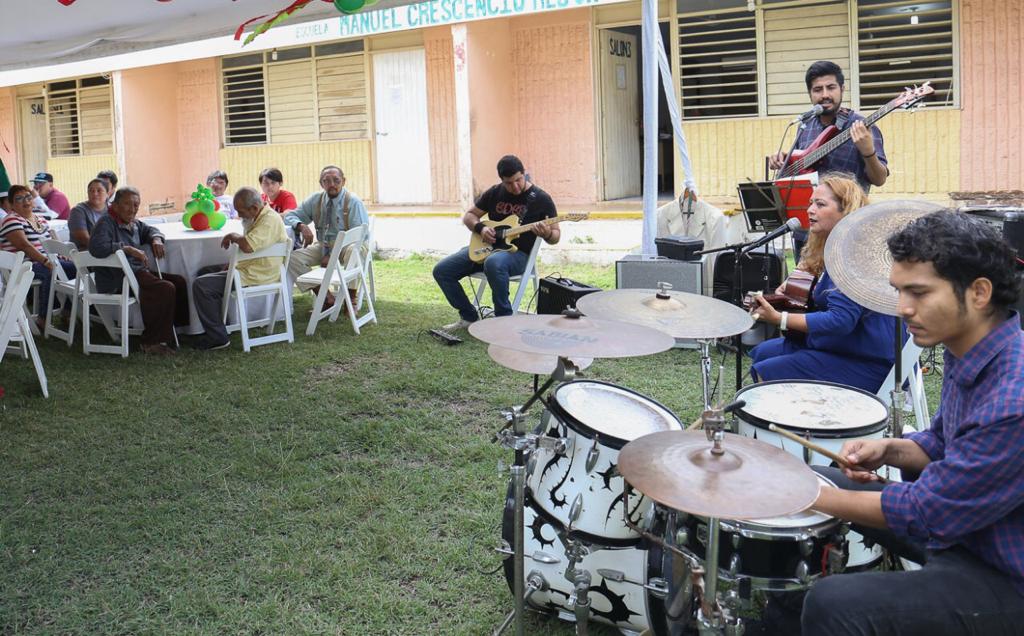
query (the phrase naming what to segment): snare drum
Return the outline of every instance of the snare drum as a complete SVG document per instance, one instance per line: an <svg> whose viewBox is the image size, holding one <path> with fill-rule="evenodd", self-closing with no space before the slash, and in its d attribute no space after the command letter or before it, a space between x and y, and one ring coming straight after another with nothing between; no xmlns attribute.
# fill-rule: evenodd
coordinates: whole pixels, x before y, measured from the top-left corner
<svg viewBox="0 0 1024 636"><path fill-rule="evenodd" d="M719 543L719 577L731 581L749 577L753 590L782 591L804 589L824 572L833 573L841 571L844 566L846 525L838 519L818 512L809 510L789 516L739 521L721 521ZM707 540L707 519L690 514L681 525L685 528L677 537L677 542L687 547L703 559ZM823 485L834 485L826 477L817 475Z"/></svg>
<svg viewBox="0 0 1024 636"><path fill-rule="evenodd" d="M745 406L735 412L739 433L775 445L813 465L831 465L833 460L768 430L769 424L775 424L838 454L846 441L857 439L882 439L888 423L888 409L885 403L876 396L859 389L838 384L800 380L783 380L760 383L744 387L735 397L746 402ZM864 536L852 531L848 536L847 572L871 569L881 561L883 554L880 546L866 544Z"/></svg>
<svg viewBox="0 0 1024 636"><path fill-rule="evenodd" d="M804 459L808 464L831 465L831 460L767 429L773 423L837 454L845 442L854 439L882 439L888 420L888 409L884 402L876 396L859 389L838 384L800 380L784 380L760 383L745 387L736 394L735 399L746 401L745 406L735 412L739 434L764 441Z"/></svg>
<svg viewBox="0 0 1024 636"><path fill-rule="evenodd" d="M651 433L669 430L682 430L682 424L668 409L651 399L625 388L599 381L573 381L558 386L549 405L551 416L549 435L562 437L567 445L563 454L541 448L531 454L527 477L529 490L538 507L565 527L571 526L576 534L594 542L609 545L628 545L636 542L641 535L624 524L623 515L623 479L616 473L619 450L632 440ZM630 496L630 519L638 523L652 507L652 501L638 493Z"/></svg>

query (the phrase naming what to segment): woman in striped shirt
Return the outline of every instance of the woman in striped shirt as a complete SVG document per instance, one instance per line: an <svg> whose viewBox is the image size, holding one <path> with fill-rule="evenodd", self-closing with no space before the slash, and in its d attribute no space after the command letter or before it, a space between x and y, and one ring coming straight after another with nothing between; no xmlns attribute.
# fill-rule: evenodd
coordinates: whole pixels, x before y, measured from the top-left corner
<svg viewBox="0 0 1024 636"><path fill-rule="evenodd" d="M34 214L32 210L34 195L30 189L21 185L14 185L9 190L8 195L13 207L13 212L0 220L0 250L11 252L22 252L32 263L34 277L40 281L40 299L42 303L48 303L53 265L42 245L42 240L52 238L46 221ZM70 279L76 277L76 270L73 264L58 258L60 264ZM45 307L40 306L34 309L41 324L45 319Z"/></svg>

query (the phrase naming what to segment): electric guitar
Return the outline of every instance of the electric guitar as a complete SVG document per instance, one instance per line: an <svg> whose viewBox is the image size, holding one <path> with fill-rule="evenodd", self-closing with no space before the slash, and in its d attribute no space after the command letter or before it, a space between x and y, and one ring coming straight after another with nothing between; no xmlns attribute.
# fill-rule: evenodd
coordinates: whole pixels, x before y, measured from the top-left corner
<svg viewBox="0 0 1024 636"><path fill-rule="evenodd" d="M499 221L495 221L488 219L480 219L485 226L493 228L495 232L495 244L487 244L479 233L473 233L469 247L469 256L472 261L477 263L482 262L494 252L515 252L518 248L509 241L515 237L542 225L550 225L565 221L581 221L589 217L589 212L575 212L542 220L524 225L519 225L518 217L511 215Z"/></svg>
<svg viewBox="0 0 1024 636"><path fill-rule="evenodd" d="M840 132L836 125L831 125L821 132L817 138L806 148L799 150L794 150L779 174L779 178L789 177L814 171L814 166L823 158L850 139L852 126ZM898 108L909 109L935 91L926 81L922 86L905 89L901 94L864 119L865 126L869 128L880 119Z"/></svg>

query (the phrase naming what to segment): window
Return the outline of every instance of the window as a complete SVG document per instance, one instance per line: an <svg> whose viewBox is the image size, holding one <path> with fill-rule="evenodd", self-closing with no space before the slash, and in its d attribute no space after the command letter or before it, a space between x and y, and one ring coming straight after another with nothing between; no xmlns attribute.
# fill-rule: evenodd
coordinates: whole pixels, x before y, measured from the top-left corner
<svg viewBox="0 0 1024 636"><path fill-rule="evenodd" d="M363 42L359 40L335 43L314 47L304 47L224 58L222 64L225 145L233 145L364 139L368 137L368 115L363 50Z"/></svg>
<svg viewBox="0 0 1024 636"><path fill-rule="evenodd" d="M954 70L953 9L951 0L932 2L897 0L857 0L860 106L872 110L883 105L897 95L904 87L921 84L930 80L936 92L936 102L943 101L949 106L957 103L953 85Z"/></svg>
<svg viewBox="0 0 1024 636"><path fill-rule="evenodd" d="M686 119L754 116L758 115L758 63L756 17L743 2L741 7L731 8L679 16L679 35L682 117Z"/></svg>
<svg viewBox="0 0 1024 636"><path fill-rule="evenodd" d="M96 76L50 83L46 87L46 107L49 136L50 153L51 157L109 154L113 153L112 98L109 77Z"/></svg>
<svg viewBox="0 0 1024 636"><path fill-rule="evenodd" d="M937 94L933 102L953 106L959 105L955 82L955 0L733 0L677 0L679 39L679 60L683 119L796 115L807 108L808 98L803 74L815 60L833 60L846 72L849 89L845 106L870 113L894 98L905 87L930 81Z"/></svg>

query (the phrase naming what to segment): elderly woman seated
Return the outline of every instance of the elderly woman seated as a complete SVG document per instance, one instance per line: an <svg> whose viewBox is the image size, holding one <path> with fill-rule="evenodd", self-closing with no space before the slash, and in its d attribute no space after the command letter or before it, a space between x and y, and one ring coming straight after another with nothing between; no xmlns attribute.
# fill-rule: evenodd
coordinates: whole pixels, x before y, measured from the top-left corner
<svg viewBox="0 0 1024 636"><path fill-rule="evenodd" d="M27 186L15 185L8 190L8 197L13 210L0 221L0 250L16 253L21 251L32 264L34 276L40 283L40 306L34 308L40 328L45 320L45 305L48 301L52 275L53 264L42 245L42 240L52 238L46 221L33 213L32 206L35 195ZM76 276L74 264L59 258L58 262L70 279Z"/></svg>

